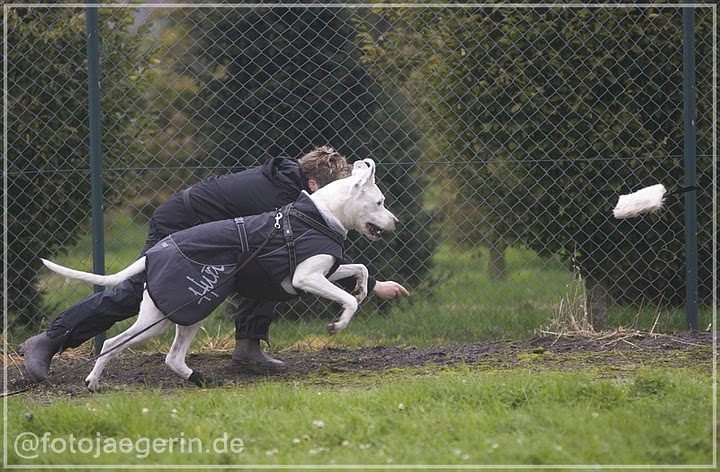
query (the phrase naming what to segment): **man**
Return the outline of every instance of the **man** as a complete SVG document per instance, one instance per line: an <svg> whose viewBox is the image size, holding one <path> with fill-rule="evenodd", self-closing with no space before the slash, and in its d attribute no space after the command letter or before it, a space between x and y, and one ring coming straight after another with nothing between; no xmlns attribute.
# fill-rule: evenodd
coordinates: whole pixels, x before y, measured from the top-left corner
<svg viewBox="0 0 720 472"><path fill-rule="evenodd" d="M303 189L311 193L330 182L350 175L352 167L343 156L330 147L322 146L297 159L282 157L272 159L264 165L241 172L210 178L174 195L155 210L149 222L149 234L141 255L170 234L203 223L257 214L273 210L296 200ZM45 332L32 337L19 346L26 372L33 381L40 382L46 380L52 357L66 348L75 347L105 331L117 322L137 315L142 297L145 276L143 272L120 284L86 298L59 315ZM261 350L260 340L268 341L269 326L273 318L275 303L251 300L241 300L235 317L236 329L236 346L232 356L233 363L250 370L264 372L284 369L284 363ZM379 282L372 278L368 283L368 292L387 300L410 293L401 285L392 281ZM348 288L354 287L354 279Z"/></svg>

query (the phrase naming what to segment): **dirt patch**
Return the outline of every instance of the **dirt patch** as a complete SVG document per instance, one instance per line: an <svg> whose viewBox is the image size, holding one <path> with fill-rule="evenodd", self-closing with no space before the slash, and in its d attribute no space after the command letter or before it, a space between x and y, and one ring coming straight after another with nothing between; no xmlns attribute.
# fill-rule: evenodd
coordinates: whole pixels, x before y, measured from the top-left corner
<svg viewBox="0 0 720 472"><path fill-rule="evenodd" d="M313 351L288 350L275 354L285 361L288 367L286 372L271 375L272 380L288 381L343 372L360 374L394 369L467 365L482 370L492 370L517 368L537 370L548 369L585 372L589 371L601 376L615 376L644 367L688 368L712 375L713 334L704 332L687 332L671 335L651 335L636 333L613 333L591 337L579 336L543 336L521 341L486 342L429 348L375 347L352 349L325 348ZM108 364L100 383L105 391L121 390L141 385L164 389L192 389L196 387L180 379L164 365L164 353L147 354L126 352ZM67 352L53 360L49 381L23 393L40 399L62 396L81 396L89 394L84 386L84 378L93 366L84 359ZM188 355L187 363L191 368L229 384L241 385L267 379L268 376L251 373L232 365L230 352L208 352ZM32 386L31 382L25 378L20 359L12 356L7 363L9 392Z"/></svg>

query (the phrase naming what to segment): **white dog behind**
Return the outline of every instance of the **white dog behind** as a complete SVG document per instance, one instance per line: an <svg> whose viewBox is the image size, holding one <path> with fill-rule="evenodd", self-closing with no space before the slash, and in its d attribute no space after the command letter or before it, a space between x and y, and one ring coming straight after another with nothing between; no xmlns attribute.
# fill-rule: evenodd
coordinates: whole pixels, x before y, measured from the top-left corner
<svg viewBox="0 0 720 472"><path fill-rule="evenodd" d="M356 230L372 240L379 240L384 230L393 231L399 220L384 207L384 197L375 183L375 163L370 159L354 162L353 175L330 183L309 196L319 212L328 224L343 231ZM329 333L336 333L345 328L357 310L359 303L367 296L368 269L362 264L341 264L331 276L326 276L338 262L333 255L318 253L298 263L293 275L288 273L280 285L289 294L297 295L297 290L313 294L339 303L344 307L340 317L328 325ZM85 380L88 388L93 391L98 390L100 377L107 362L130 345L149 339L165 331L173 322L156 305L150 295L152 280L148 280L141 304L138 319L128 330L106 341L93 369ZM186 326L176 324L176 334L171 348L166 357L166 364L181 377L201 386L220 383L206 378L186 366L185 359L188 349L200 326L200 321ZM100 285L116 285L131 276L146 271L147 256L143 256L127 268L113 275L98 275L67 268L43 259L43 263L50 269L64 276ZM355 277L358 282L353 296L331 282L350 277Z"/></svg>

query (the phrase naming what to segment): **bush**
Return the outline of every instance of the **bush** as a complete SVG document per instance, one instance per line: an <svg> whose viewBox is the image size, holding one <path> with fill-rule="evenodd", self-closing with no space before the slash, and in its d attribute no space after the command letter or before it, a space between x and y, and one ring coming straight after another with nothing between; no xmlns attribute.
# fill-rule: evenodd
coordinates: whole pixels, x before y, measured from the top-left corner
<svg viewBox="0 0 720 472"><path fill-rule="evenodd" d="M389 12L386 21L394 27L368 46L371 62L385 73L385 81L402 84L425 114L434 114L433 131L439 137L437 146L454 151L461 193L483 211L483 224L492 239L531 248L542 255L560 255L579 269L591 293L604 293L624 302L660 306L679 304L684 301L684 223L682 199L669 200L668 208L660 214L629 221L613 220L611 211L619 195L658 182L674 189L683 185L682 9L568 8L505 8L490 9L400 10ZM698 183L704 191L698 193L700 284L701 299L709 300L712 292L712 196L711 133L708 119L698 118ZM710 31L710 15L698 16L698 117L706 116L711 107Z"/></svg>
<svg viewBox="0 0 720 472"><path fill-rule="evenodd" d="M8 277L7 304L15 324L27 324L39 316L40 296L35 281L40 264L38 256L47 257L76 242L86 225L90 208L90 182L88 94L85 17L81 10L69 8L9 8L8 13L8 56L7 187ZM102 9L100 24L102 59L101 85L103 110L102 131L105 201L111 201L121 195L126 183L126 167L143 157L142 137L152 129L149 115L142 110L143 78L151 61L151 53L142 46L143 31L130 32L130 26L134 24L133 9Z"/></svg>

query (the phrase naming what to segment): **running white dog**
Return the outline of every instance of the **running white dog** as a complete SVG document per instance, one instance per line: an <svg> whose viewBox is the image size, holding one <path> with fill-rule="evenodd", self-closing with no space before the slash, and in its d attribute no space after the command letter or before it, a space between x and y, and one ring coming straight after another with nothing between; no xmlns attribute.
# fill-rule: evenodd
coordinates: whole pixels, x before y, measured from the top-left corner
<svg viewBox="0 0 720 472"><path fill-rule="evenodd" d="M43 263L50 269L64 276L100 285L115 285L135 274L146 272L147 280L138 319L128 330L106 341L93 369L85 380L89 390L98 391L100 377L107 362L127 347L158 335L175 323L176 333L172 346L166 357L166 364L181 377L201 386L220 384L217 380L207 378L186 366L185 359L189 347L200 326L200 321L234 290L247 297L279 299L278 291L288 298L298 295L298 291L310 293L342 304L343 310L339 318L328 325L329 333L337 333L346 327L367 294L368 270L363 264L340 264L342 245L348 230L356 230L372 240L378 240L384 231L393 231L399 220L384 207L384 197L375 183L375 163L370 159L354 162L353 175L328 184L311 195L303 193L296 202L277 212L200 225L167 237L129 267L113 275L98 275L67 268L43 259ZM358 281L353 296L331 282L351 277ZM279 239L281 246L255 253L266 239L270 242ZM227 253L236 248L240 249L243 257ZM208 262L211 252L222 260ZM222 234L235 239L219 241ZM242 290L249 284L254 284L253 289ZM179 289L181 293L166 293ZM278 263L277 254L283 255Z"/></svg>

